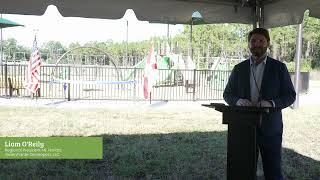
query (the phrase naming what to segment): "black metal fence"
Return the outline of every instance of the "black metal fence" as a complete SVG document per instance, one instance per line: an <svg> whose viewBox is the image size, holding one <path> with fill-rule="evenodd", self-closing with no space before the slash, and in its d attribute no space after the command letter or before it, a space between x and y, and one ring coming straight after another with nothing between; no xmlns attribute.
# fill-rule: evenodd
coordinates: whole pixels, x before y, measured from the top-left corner
<svg viewBox="0 0 320 180"><path fill-rule="evenodd" d="M102 100L145 100L143 94L143 79L144 69L132 68L116 68L109 66L83 65L42 65L40 71L41 78L40 89L40 98L55 99L79 99ZM222 94L231 71L195 70L167 69L159 69L155 76L156 81L151 91L151 100L178 100L186 101L209 100L219 100L223 98ZM20 97L31 96L30 92L24 88L25 77L27 66L26 64L4 64L1 66L0 85L0 94L2 97L7 96Z"/></svg>

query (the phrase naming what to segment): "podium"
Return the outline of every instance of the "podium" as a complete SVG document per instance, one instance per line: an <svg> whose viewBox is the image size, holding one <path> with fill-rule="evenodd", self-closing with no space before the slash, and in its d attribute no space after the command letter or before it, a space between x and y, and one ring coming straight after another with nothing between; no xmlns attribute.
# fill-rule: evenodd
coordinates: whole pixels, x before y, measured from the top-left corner
<svg viewBox="0 0 320 180"><path fill-rule="evenodd" d="M269 113L269 108L250 107L232 106L227 106L223 104L217 103L212 103L210 104L202 104L206 107L213 108L218 111L223 113L222 123L228 125L227 144L227 180L254 180L256 177L256 160L257 156L256 141L256 128L261 125L263 115Z"/></svg>

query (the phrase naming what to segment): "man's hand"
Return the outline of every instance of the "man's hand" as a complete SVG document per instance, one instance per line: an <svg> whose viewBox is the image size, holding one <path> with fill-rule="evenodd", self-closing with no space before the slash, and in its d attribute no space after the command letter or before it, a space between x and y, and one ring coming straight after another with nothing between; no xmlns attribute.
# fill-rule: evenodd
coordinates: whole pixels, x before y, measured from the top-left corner
<svg viewBox="0 0 320 180"><path fill-rule="evenodd" d="M248 99L239 99L236 104L236 106L252 106L251 100L250 102Z"/></svg>
<svg viewBox="0 0 320 180"><path fill-rule="evenodd" d="M263 100L257 103L258 108L259 107L273 107L272 103L268 101Z"/></svg>

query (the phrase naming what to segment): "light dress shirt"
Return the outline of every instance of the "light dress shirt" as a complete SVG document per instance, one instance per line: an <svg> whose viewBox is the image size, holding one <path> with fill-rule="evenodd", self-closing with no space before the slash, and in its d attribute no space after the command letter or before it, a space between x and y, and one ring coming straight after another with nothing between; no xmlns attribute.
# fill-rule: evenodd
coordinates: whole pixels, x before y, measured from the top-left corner
<svg viewBox="0 0 320 180"><path fill-rule="evenodd" d="M257 64L254 61L252 55L250 58L250 88L251 102L255 105L260 101L262 100L260 96L261 96L261 85L263 77L263 75L267 59L267 55L261 63Z"/></svg>

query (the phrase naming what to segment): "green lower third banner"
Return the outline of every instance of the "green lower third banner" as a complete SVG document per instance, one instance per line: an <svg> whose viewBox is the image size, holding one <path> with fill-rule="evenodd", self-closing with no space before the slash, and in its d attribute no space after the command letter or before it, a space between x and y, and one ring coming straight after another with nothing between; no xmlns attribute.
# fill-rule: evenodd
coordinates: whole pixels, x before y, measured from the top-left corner
<svg viewBox="0 0 320 180"><path fill-rule="evenodd" d="M102 137L0 137L0 159L103 159L103 142Z"/></svg>

